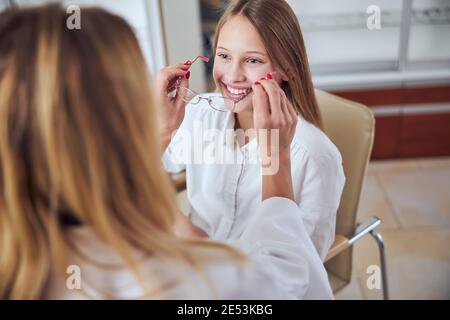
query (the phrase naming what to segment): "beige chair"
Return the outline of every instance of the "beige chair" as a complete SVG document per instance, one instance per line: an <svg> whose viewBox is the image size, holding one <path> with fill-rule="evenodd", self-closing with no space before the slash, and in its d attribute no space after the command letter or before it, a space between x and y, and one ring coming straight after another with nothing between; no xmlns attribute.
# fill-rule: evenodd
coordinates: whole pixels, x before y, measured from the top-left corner
<svg viewBox="0 0 450 320"><path fill-rule="evenodd" d="M388 292L386 268L383 237L374 229L382 222L376 216L360 224L356 222L358 206L362 187L373 144L375 119L368 108L362 105L316 89L316 95L323 118L325 132L337 147L342 155L346 181L337 215L335 241L326 257L325 262L333 292L338 292L350 282L352 270L352 245L366 234L371 234L375 239L379 247L383 290L384 299L388 299Z"/></svg>
<svg viewBox="0 0 450 320"><path fill-rule="evenodd" d="M375 119L368 108L362 105L316 89L317 100L323 117L325 132L337 147L342 155L346 181L337 215L335 241L326 257L325 262L333 292L338 292L350 282L352 270L352 245L364 235L371 234L376 240L380 250L380 262L382 274L383 296L388 300L388 291L383 237L374 230L381 222L379 218L374 217L358 225L356 221L357 211L362 187L373 144ZM174 182L178 191L183 191L186 187L185 175L181 174L173 177Z"/></svg>

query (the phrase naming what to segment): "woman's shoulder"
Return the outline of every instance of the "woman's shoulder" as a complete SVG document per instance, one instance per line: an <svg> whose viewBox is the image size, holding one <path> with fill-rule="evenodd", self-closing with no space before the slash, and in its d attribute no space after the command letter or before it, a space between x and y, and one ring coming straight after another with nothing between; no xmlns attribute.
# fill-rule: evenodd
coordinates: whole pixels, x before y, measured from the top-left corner
<svg viewBox="0 0 450 320"><path fill-rule="evenodd" d="M48 281L46 299L82 299L91 298L102 299L114 297L123 299L138 298L156 298L161 297L173 299L244 299L271 298L273 287L270 283L270 276L259 268L255 271L248 262L233 258L232 250L226 250L212 246L192 246L191 253L204 261L196 266L183 259L169 258L161 258L154 256L145 257L137 252L136 256L140 258L139 269L141 273L139 283L131 270L124 265L122 259L97 237L92 229L83 227L70 233L70 238L77 243L77 250L81 255L70 255L71 264L78 266L81 271L81 282L83 290L71 290L66 287L66 281L55 271L51 273ZM154 293L148 297L147 292Z"/></svg>
<svg viewBox="0 0 450 320"><path fill-rule="evenodd" d="M275 281L273 275L264 267L256 264L248 258L247 261L242 262L231 259L219 261L212 261L206 265L207 274L210 285L207 291L209 295L205 298L212 299L273 299L282 298L283 294L281 289ZM199 277L198 271L195 278ZM208 279L206 283L208 284Z"/></svg>
<svg viewBox="0 0 450 320"><path fill-rule="evenodd" d="M180 287L179 293L184 292L189 296L189 292L192 292L193 285L196 284L197 288L196 292L202 295L196 298L219 299L268 299L277 298L280 294L275 282L271 280L273 278L265 268L258 266L251 260L247 256L243 259L237 259L230 251L216 248L201 247L193 250L195 250L197 254L201 252L208 259L204 265L203 272L195 269L191 266L185 265L188 275L185 282ZM186 291L181 288L187 288Z"/></svg>

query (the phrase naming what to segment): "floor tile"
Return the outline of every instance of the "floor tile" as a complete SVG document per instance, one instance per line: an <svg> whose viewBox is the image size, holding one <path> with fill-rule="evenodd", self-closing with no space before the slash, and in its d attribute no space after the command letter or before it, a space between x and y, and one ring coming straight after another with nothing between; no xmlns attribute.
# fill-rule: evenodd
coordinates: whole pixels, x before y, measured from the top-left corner
<svg viewBox="0 0 450 320"><path fill-rule="evenodd" d="M398 160L374 160L369 162L367 174L371 175L379 173L389 173L393 171L412 171L416 170L420 168L419 162L415 159L400 159Z"/></svg>
<svg viewBox="0 0 450 320"><path fill-rule="evenodd" d="M382 220L382 224L380 225L380 229L391 228L397 228L398 224L392 212L392 209L385 196L382 189L379 184L376 176L367 176L365 180L361 195L360 204L359 204L357 220L358 222L362 222L368 219L373 216L377 216Z"/></svg>
<svg viewBox="0 0 450 320"><path fill-rule="evenodd" d="M418 228L406 230L386 230L381 232L385 241L388 278L390 295L390 299L450 299L450 228ZM367 268L372 265L379 265L378 249L374 240L367 236L355 244L354 256L357 274L361 282L361 288L368 299L382 299L382 290L369 290L366 285L368 277Z"/></svg>
<svg viewBox="0 0 450 320"><path fill-rule="evenodd" d="M440 168L446 168L450 170L450 157L436 157L432 158L428 158L418 159L420 167L425 169Z"/></svg>
<svg viewBox="0 0 450 320"><path fill-rule="evenodd" d="M450 170L444 169L437 169L435 170L419 170L414 172L406 171L399 171L388 173L377 173L377 179L385 193L396 217L402 227L437 226L450 226Z"/></svg>

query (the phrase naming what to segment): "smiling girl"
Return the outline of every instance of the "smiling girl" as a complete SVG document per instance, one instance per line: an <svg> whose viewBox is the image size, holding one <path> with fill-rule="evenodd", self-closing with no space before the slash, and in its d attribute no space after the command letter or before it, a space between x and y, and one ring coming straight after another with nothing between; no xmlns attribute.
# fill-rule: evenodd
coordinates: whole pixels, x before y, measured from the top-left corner
<svg viewBox="0 0 450 320"><path fill-rule="evenodd" d="M254 103L255 99L254 85L260 85L265 92L271 105L280 105L285 97L297 114L298 120L290 149L292 180L295 201L299 208L307 230L320 257L324 259L334 239L336 214L345 180L340 153L322 130L322 122L314 91L305 47L298 20L289 5L284 0L237 0L231 2L218 24L214 46L215 58L213 75L218 92L201 95L204 99L196 99L185 107L181 98L175 107L162 116L167 148L162 159L168 172L186 171L187 181L187 195L192 207L189 217L194 225L205 232L212 239L232 242L240 237L251 220L260 218L253 215L257 206L261 201L262 186L261 167L252 163L251 159L259 158L258 141L255 137ZM196 148L197 143L186 149L186 141L181 134L187 132L193 134L195 139L206 140L206 136L194 136L195 123L201 123L204 128L221 132L224 136L228 130L235 130L235 144L225 143L222 147L235 155L234 159L241 159L233 163L191 163L182 156ZM160 87L189 70L189 63L182 65L171 66L161 71L158 77ZM217 96L226 112L221 112L217 106ZM188 87L188 79L184 78L181 84ZM179 128L178 132L170 139L171 133ZM210 104L213 96L215 106Z"/></svg>

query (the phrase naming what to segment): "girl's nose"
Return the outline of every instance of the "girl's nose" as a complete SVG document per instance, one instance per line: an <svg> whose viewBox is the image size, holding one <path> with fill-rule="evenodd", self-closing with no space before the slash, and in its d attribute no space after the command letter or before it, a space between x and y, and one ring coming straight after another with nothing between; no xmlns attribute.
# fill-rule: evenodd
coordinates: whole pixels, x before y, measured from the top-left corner
<svg viewBox="0 0 450 320"><path fill-rule="evenodd" d="M234 64L230 66L230 68L227 73L227 77L229 82L244 82L246 78L245 74L238 64Z"/></svg>

